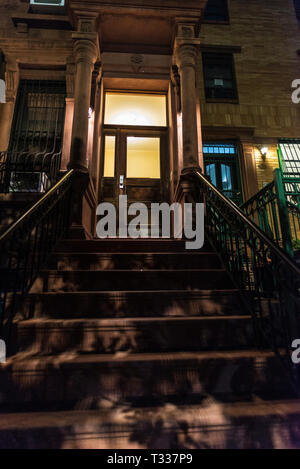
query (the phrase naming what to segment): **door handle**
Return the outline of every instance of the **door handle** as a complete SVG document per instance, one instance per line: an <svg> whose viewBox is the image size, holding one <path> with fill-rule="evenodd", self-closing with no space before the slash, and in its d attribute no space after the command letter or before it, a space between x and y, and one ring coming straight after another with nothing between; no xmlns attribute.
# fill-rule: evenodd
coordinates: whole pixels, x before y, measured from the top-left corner
<svg viewBox="0 0 300 469"><path fill-rule="evenodd" d="M119 187L120 189L124 189L124 175L120 175L119 183Z"/></svg>

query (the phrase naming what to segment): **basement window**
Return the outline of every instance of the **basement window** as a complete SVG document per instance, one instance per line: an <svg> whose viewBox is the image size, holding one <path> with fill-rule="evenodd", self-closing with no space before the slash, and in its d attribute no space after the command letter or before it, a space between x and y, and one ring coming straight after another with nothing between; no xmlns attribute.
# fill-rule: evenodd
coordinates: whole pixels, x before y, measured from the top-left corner
<svg viewBox="0 0 300 469"><path fill-rule="evenodd" d="M205 94L207 100L222 100L237 102L238 98L234 67L233 54L203 53L203 68L204 74Z"/></svg>
<svg viewBox="0 0 300 469"><path fill-rule="evenodd" d="M224 22L228 23L229 19L227 0L208 0L204 13L204 21L207 22Z"/></svg>

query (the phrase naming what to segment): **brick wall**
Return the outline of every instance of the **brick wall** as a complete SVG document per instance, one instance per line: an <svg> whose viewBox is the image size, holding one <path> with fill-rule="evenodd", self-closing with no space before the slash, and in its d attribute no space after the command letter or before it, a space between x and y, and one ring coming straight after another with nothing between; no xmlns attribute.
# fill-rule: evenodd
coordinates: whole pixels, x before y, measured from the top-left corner
<svg viewBox="0 0 300 469"><path fill-rule="evenodd" d="M259 187L272 179L273 169L278 166L278 161L275 142L280 138L285 137L296 138L300 137L300 105L293 104L291 100L292 89L291 84L293 80L300 77L300 57L296 54L300 46L300 31L294 9L293 0L228 0L230 19L230 25L206 24L202 25L200 36L203 45L229 46L241 46L241 53L235 53L234 57L239 100L239 104L213 103L206 103L204 93L202 64L199 59L198 87L200 96L202 124L205 126L239 128L254 128L253 141L258 181ZM262 165L259 155L255 149L255 144L266 142L270 149L265 164ZM269 144L270 139L274 144Z"/></svg>

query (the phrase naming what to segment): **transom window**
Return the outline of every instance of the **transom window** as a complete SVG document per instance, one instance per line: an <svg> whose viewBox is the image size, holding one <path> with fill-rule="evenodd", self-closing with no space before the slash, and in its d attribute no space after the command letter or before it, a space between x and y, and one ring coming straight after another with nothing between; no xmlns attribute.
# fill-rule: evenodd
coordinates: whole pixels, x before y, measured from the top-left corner
<svg viewBox="0 0 300 469"><path fill-rule="evenodd" d="M206 154L216 154L214 155L221 154L232 154L232 155L236 154L236 148L234 144L213 144L215 143L209 144L205 144L204 142L203 147L203 153Z"/></svg>
<svg viewBox="0 0 300 469"><path fill-rule="evenodd" d="M126 93L121 93L107 92L105 96L105 108L104 125L111 125L134 126L147 126L164 127L167 125L166 102L166 95Z"/></svg>
<svg viewBox="0 0 300 469"><path fill-rule="evenodd" d="M204 74L205 94L207 99L235 100L236 101L238 97L237 94L236 82L235 78L233 57L232 54L203 53L203 66Z"/></svg>
<svg viewBox="0 0 300 469"><path fill-rule="evenodd" d="M228 10L227 0L208 0L204 13L204 21L221 22L228 22L229 19Z"/></svg>

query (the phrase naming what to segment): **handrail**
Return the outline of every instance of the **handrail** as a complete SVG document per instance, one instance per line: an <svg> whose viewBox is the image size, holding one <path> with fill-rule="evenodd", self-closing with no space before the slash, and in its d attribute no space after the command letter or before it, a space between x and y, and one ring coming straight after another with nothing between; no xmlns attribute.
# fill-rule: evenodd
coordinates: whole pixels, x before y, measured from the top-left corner
<svg viewBox="0 0 300 469"><path fill-rule="evenodd" d="M66 181L71 177L75 170L71 169L50 189L46 193L28 210L22 215L21 215L19 219L7 228L0 236L0 243L5 240L5 238L9 236L11 232L12 232L16 229L32 214L42 205L43 205L46 200L51 197L52 194L55 193L58 188L63 185L65 181Z"/></svg>
<svg viewBox="0 0 300 469"><path fill-rule="evenodd" d="M274 186L274 181L271 181L271 182L258 191L258 192L251 197L245 202L239 206L241 210L245 208L252 203L256 201L255 200L269 190Z"/></svg>
<svg viewBox="0 0 300 469"><path fill-rule="evenodd" d="M271 238L266 235L256 224L246 217L242 210L233 202L222 194L215 186L202 175L199 171L195 170L196 176L210 188L225 204L229 206L242 221L265 243L268 244L269 248L279 256L285 263L289 265L292 270L300 277L300 269L290 256L287 255L286 252L274 243Z"/></svg>
<svg viewBox="0 0 300 469"><path fill-rule="evenodd" d="M240 207L251 220L258 224L262 231L272 238L274 242L285 250L289 256L294 257L294 252L299 244L300 236L300 174L284 175L278 167L274 172L274 180L263 188L242 205Z"/></svg>
<svg viewBox="0 0 300 469"><path fill-rule="evenodd" d="M300 335L300 269L293 259L251 220L247 216L237 205L223 194L197 169L193 169L190 174L194 180L197 190L190 193L189 197L193 200L204 200L206 209L205 214L206 233L215 249L220 255L227 270L243 299L245 307L252 316L257 346L271 348L286 366L292 378L296 379L299 387L300 377L292 362L292 344L294 339L299 339Z"/></svg>
<svg viewBox="0 0 300 469"><path fill-rule="evenodd" d="M37 202L0 235L0 337L6 339L9 354L14 353L15 342L11 338L12 325L17 313L22 314L24 319L29 316L23 303L26 295L32 286L42 266L47 260L49 254L56 244L65 234L69 227L71 219L71 202L74 170L70 170Z"/></svg>

